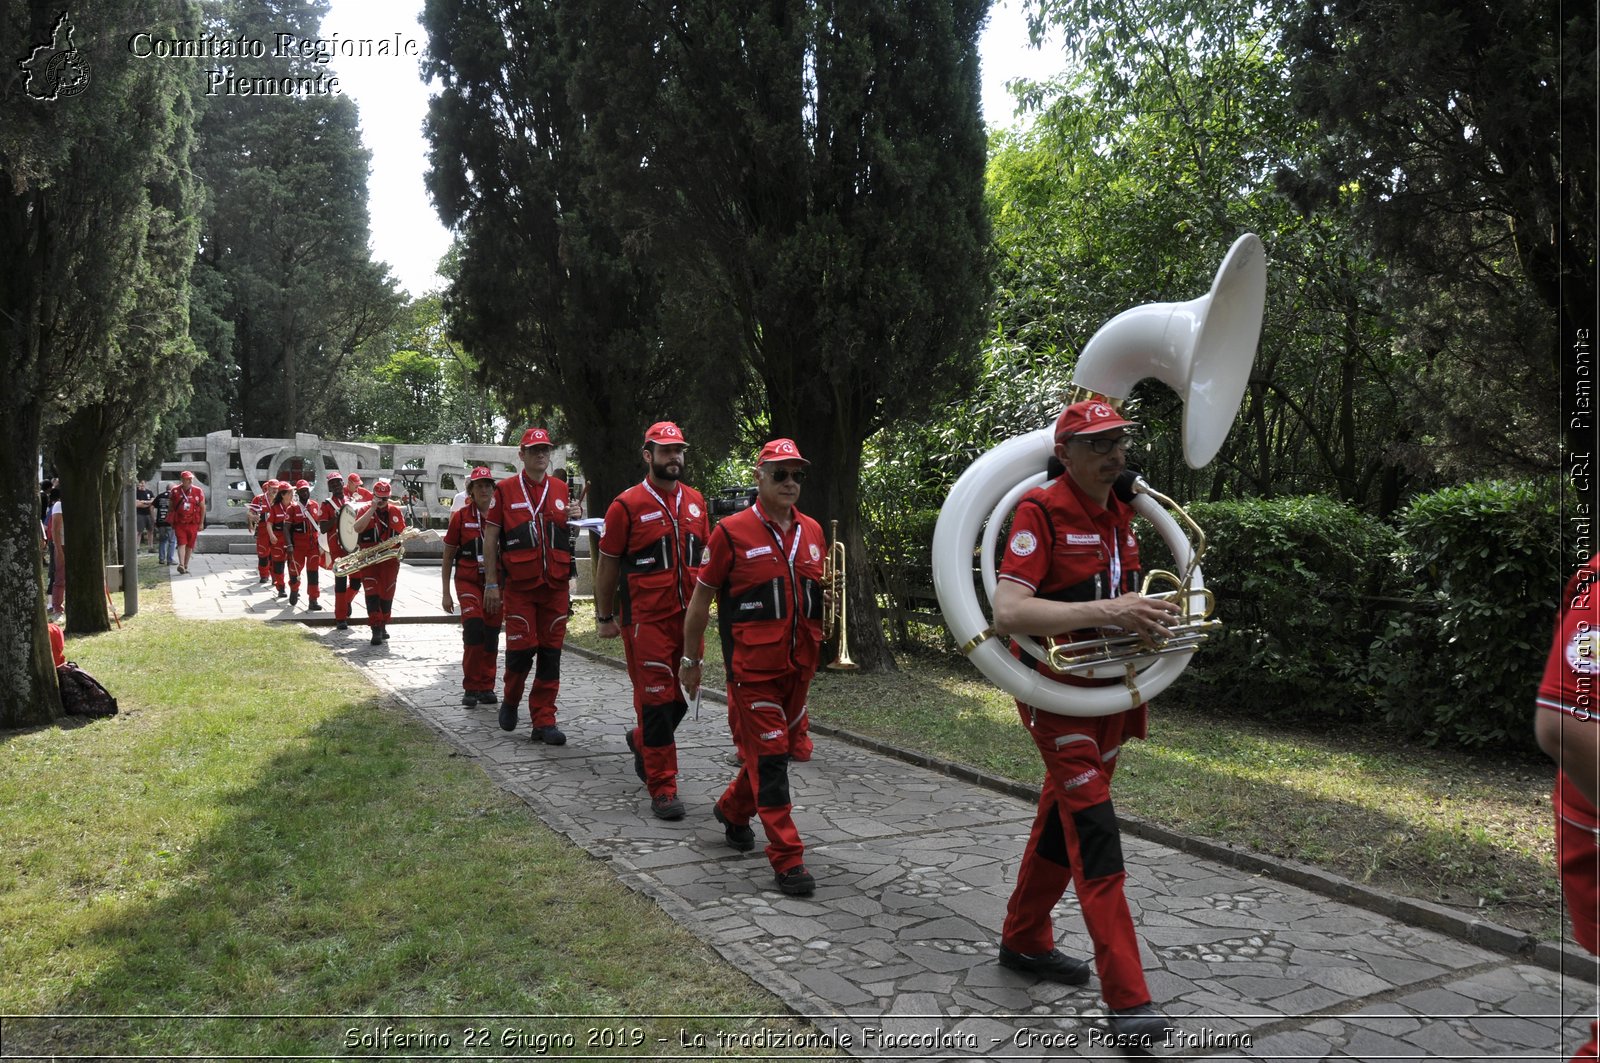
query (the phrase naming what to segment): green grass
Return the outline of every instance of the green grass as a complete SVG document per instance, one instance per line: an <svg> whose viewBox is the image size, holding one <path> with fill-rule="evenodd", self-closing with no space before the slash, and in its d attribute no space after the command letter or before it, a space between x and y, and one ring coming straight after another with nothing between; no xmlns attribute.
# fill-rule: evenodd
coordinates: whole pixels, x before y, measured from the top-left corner
<svg viewBox="0 0 1600 1063"><path fill-rule="evenodd" d="M755 1027L755 1021L711 1016L781 1015L782 1005L669 920L652 902L621 887L608 867L565 841L309 636L290 626L182 621L172 615L165 582L142 584L140 613L117 631L69 642L69 655L106 682L123 706L116 719L0 734L0 1013L153 1016L6 1021L8 1052L206 1055L348 1052L347 1037L405 1015L619 1016L607 1020L398 1020L397 1030L448 1035L459 1053L471 1030L484 1029L494 1048L505 1030L575 1036L578 1051L647 1056L658 1038ZM622 1044L586 1044L590 1028L624 1029ZM194 1018L241 1015L333 1018Z"/></svg>
<svg viewBox="0 0 1600 1063"><path fill-rule="evenodd" d="M1320 866L1362 883L1465 909L1552 940L1565 934L1554 856L1553 820L1549 799L1553 770L1546 760L1498 754L1492 757L1417 746L1366 732L1318 733L1234 717L1170 692L1152 705L1150 741L1128 743L1119 761L1114 791L1118 809L1176 831ZM1040 783L1044 769L1012 701L963 660L925 650L901 656L897 674L818 673L809 708L813 720L1026 783ZM576 609L572 641L621 656L620 643L595 640L590 610ZM719 686L720 664L708 682Z"/></svg>

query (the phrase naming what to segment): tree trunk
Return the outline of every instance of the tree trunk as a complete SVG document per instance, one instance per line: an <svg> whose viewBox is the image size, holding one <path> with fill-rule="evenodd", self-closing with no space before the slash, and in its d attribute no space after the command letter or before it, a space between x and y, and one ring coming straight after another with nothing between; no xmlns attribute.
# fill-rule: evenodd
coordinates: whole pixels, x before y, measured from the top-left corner
<svg viewBox="0 0 1600 1063"><path fill-rule="evenodd" d="M109 458L98 405L79 410L61 427L59 448L66 568L67 632L74 635L104 632L110 628L106 598L105 537L105 501L103 494Z"/></svg>
<svg viewBox="0 0 1600 1063"><path fill-rule="evenodd" d="M49 723L63 715L45 620L44 576L36 466L40 428L40 410L33 402L23 402L9 409L10 429L0 434L0 541L9 546L0 552L0 676L0 728L15 728Z"/></svg>

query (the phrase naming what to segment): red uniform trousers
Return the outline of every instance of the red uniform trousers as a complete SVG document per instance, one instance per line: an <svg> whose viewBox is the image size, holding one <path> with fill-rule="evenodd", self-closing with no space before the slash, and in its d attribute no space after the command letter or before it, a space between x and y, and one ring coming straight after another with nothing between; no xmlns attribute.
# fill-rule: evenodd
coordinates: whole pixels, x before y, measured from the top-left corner
<svg viewBox="0 0 1600 1063"><path fill-rule="evenodd" d="M1124 737L1143 736L1145 709L1098 718L1073 717L1050 713L1019 703L1019 710L1045 762L1047 773L1038 812L1020 863L1017 883L1009 902L1001 940L1007 947L1030 956L1045 953L1056 947L1051 912L1070 883L1077 892L1084 921L1094 947L1094 958L1106 1006L1119 1011L1151 1002L1144 976L1133 921L1124 893L1125 874L1118 827L1110 797L1110 782Z"/></svg>
<svg viewBox="0 0 1600 1063"><path fill-rule="evenodd" d="M293 548L292 566L289 573L290 586L297 589L301 582L301 574L304 573L308 602L318 602L320 597L319 572L321 566L320 551L317 540L314 536L307 534L295 534L293 538Z"/></svg>
<svg viewBox="0 0 1600 1063"><path fill-rule="evenodd" d="M400 558L391 558L364 567L354 574L358 576L364 593L369 625L376 626L385 626L389 623L400 563Z"/></svg>
<svg viewBox="0 0 1600 1063"><path fill-rule="evenodd" d="M270 544L270 559L272 583L279 592L285 590L286 580L286 572L292 567L289 562L291 539L287 532L274 530L277 542ZM298 575L291 572L287 572L297 592L299 583Z"/></svg>
<svg viewBox="0 0 1600 1063"><path fill-rule="evenodd" d="M192 550L195 546L200 527L198 523L183 524L171 523L169 518L169 523L173 533L176 544L180 547L187 547Z"/></svg>
<svg viewBox="0 0 1600 1063"><path fill-rule="evenodd" d="M463 645L463 690L468 691L493 691L496 683L499 638L504 612L504 601L500 612L492 614L485 613L483 602L483 578L476 568L466 575L458 564L453 579L462 619Z"/></svg>
<svg viewBox="0 0 1600 1063"><path fill-rule="evenodd" d="M768 841L765 851L775 872L781 873L803 863L804 846L792 819L788 767L791 735L790 722L804 712L813 672L808 672L749 682L735 680L728 686L729 727L742 759L740 770L716 803L729 823L745 826L754 817L759 817Z"/></svg>
<svg viewBox="0 0 1600 1063"><path fill-rule="evenodd" d="M264 582L271 578L271 570L272 548L267 536L266 526L264 521L257 525L255 535L258 566L258 577Z"/></svg>
<svg viewBox="0 0 1600 1063"><path fill-rule="evenodd" d="M352 604L357 593L361 588L360 571L343 575L335 575L333 584L334 606L334 620L339 621L348 621L352 614ZM338 541L337 533L329 534L330 558L334 561L347 554Z"/></svg>
<svg viewBox="0 0 1600 1063"><path fill-rule="evenodd" d="M1556 824L1557 854L1563 893L1572 927L1574 940L1592 954L1600 953L1600 928L1595 921L1600 909L1600 842L1594 830L1567 820L1559 815L1559 804ZM1591 1022L1591 1038L1572 1058L1573 1063L1596 1060L1600 1051L1600 1023Z"/></svg>
<svg viewBox="0 0 1600 1063"><path fill-rule="evenodd" d="M677 761L675 731L687 712L687 704L680 693L677 671L683 652L683 615L680 611L668 618L623 627L622 637L633 693L637 724L633 738L634 748L641 750L645 767L647 788L651 795L676 794Z"/></svg>
<svg viewBox="0 0 1600 1063"><path fill-rule="evenodd" d="M505 683L502 704L519 705L529 673L533 672L533 682L529 685L528 702L530 723L535 730L556 725L556 698L559 691L560 659L570 607L570 592L565 581L559 586L508 582L503 589L503 626L506 642Z"/></svg>

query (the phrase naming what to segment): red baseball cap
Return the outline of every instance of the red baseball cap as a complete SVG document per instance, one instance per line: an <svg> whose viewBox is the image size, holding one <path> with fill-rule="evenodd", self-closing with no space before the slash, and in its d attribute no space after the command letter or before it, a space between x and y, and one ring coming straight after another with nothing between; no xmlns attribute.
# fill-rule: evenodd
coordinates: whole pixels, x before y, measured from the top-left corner
<svg viewBox="0 0 1600 1063"><path fill-rule="evenodd" d="M757 459L757 464L780 461L791 461L806 465L811 464L808 460L802 457L795 443L789 438L780 438L768 442L763 447Z"/></svg>
<svg viewBox="0 0 1600 1063"><path fill-rule="evenodd" d="M379 478L374 484L372 491L374 497L390 497L392 493L392 485L388 479L384 478Z"/></svg>
<svg viewBox="0 0 1600 1063"><path fill-rule="evenodd" d="M645 434L645 442L660 445L677 445L688 446L679 427L675 423L668 421L663 421L652 424Z"/></svg>
<svg viewBox="0 0 1600 1063"><path fill-rule="evenodd" d="M274 490L278 482L275 478L270 478L262 483L263 491L270 492Z"/></svg>
<svg viewBox="0 0 1600 1063"><path fill-rule="evenodd" d="M1059 417L1055 426L1055 437L1058 441L1066 437L1080 435L1094 435L1120 428L1139 427L1134 423L1125 419L1107 402L1095 399L1069 404Z"/></svg>
<svg viewBox="0 0 1600 1063"><path fill-rule="evenodd" d="M193 480L193 474L190 470L185 470L180 473L180 479Z"/></svg>
<svg viewBox="0 0 1600 1063"><path fill-rule="evenodd" d="M360 486L363 482L358 472L353 472L345 478L345 482L350 485Z"/></svg>
<svg viewBox="0 0 1600 1063"><path fill-rule="evenodd" d="M551 438L546 428L527 428L522 437L520 446L524 448L536 446L553 446Z"/></svg>
<svg viewBox="0 0 1600 1063"><path fill-rule="evenodd" d="M329 483L336 482L343 482L344 478L342 474L336 470L328 473L326 478Z"/></svg>
<svg viewBox="0 0 1600 1063"><path fill-rule="evenodd" d="M311 485L306 479L299 479L294 486L296 490L303 489L309 489Z"/></svg>
<svg viewBox="0 0 1600 1063"><path fill-rule="evenodd" d="M479 466L473 468L467 480L467 484L469 487L474 483L481 480L488 480L492 482L495 480L495 476L487 466Z"/></svg>

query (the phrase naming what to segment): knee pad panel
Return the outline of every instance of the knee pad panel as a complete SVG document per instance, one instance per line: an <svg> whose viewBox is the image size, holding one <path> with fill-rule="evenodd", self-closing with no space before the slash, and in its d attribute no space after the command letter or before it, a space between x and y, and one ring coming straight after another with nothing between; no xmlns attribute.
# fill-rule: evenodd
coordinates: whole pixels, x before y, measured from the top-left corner
<svg viewBox="0 0 1600 1063"><path fill-rule="evenodd" d="M768 808L785 807L791 805L788 771L788 754L763 755L758 758L758 786L757 803L759 807Z"/></svg>
<svg viewBox="0 0 1600 1063"><path fill-rule="evenodd" d="M508 674L526 675L533 668L535 655L534 651L530 649L519 649L515 650L508 650L505 656L505 669Z"/></svg>
<svg viewBox="0 0 1600 1063"><path fill-rule="evenodd" d="M559 679L561 652L560 648L541 647L536 650L535 679L539 681L554 681Z"/></svg>
<svg viewBox="0 0 1600 1063"><path fill-rule="evenodd" d="M1078 834L1084 877L1089 880L1124 872L1124 864L1119 831L1112 803L1108 800L1075 812L1071 815Z"/></svg>

